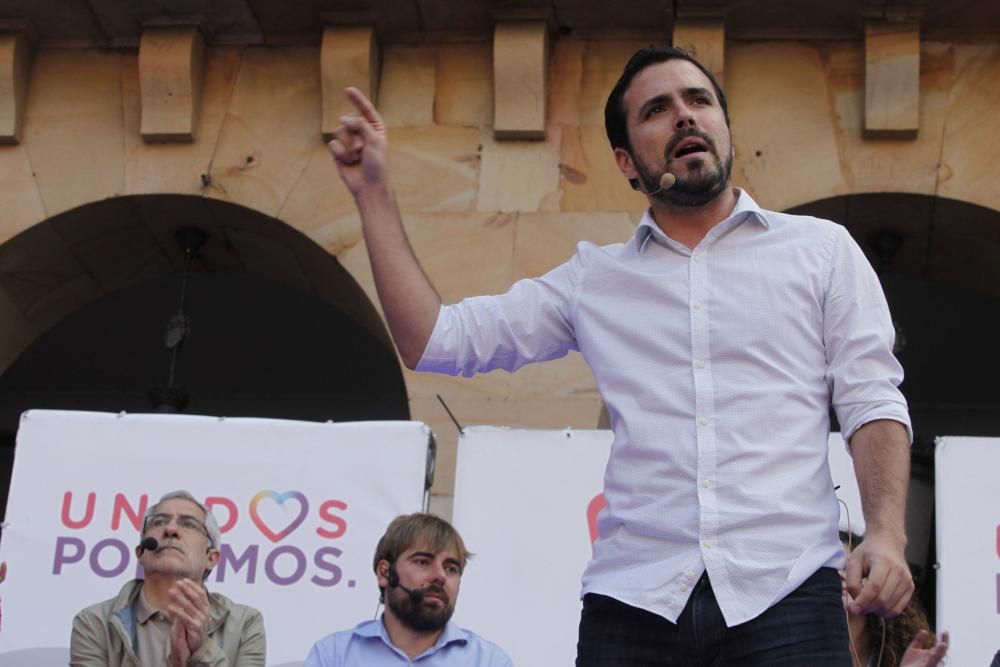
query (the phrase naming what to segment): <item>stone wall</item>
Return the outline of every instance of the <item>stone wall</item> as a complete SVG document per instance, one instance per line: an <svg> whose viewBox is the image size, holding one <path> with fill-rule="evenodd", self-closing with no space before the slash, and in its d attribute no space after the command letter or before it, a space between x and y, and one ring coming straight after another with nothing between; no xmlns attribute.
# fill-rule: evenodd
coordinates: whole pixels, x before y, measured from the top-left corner
<svg viewBox="0 0 1000 667"><path fill-rule="evenodd" d="M568 258L579 239L608 244L628 238L645 205L616 170L603 129L603 104L628 55L648 42L562 40L552 42L548 89L548 117L545 141L496 141L492 131L492 47L488 42L384 46L378 100L390 130L394 184L409 234L428 273L446 300L505 290L515 279L540 274ZM137 58L135 51L43 50L34 55L21 144L0 148L0 242L53 215L102 198L144 193L182 193L222 199L271 215L298 229L338 258L377 304L356 212L321 141L318 47L206 48L203 92L194 143L152 145L141 140ZM1000 131L1000 45L928 42L921 45L920 124L916 139L862 139L865 62L861 42L787 42L727 43L725 68L736 151L735 180L767 208L782 209L835 195L885 191L939 195L1000 210L1000 167L995 148ZM470 380L406 373L413 418L429 423L438 436L439 452L434 508L447 514L453 486L456 432L435 396L440 394L462 422L548 427L595 428L601 404L589 372L577 354L566 359L508 374L499 371ZM6 322L19 316L9 304L0 303Z"/></svg>

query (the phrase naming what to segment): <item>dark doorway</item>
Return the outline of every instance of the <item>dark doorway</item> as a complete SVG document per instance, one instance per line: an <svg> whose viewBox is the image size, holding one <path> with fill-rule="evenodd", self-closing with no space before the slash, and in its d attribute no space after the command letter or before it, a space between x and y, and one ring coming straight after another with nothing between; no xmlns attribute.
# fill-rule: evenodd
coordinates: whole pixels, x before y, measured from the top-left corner
<svg viewBox="0 0 1000 667"><path fill-rule="evenodd" d="M409 419L408 400L400 366L377 312L357 284L336 259L299 232L276 220L233 204L193 197L157 195L122 198L88 205L45 221L0 246L0 289L18 312L2 326L16 329L0 340L28 339L0 375L0 482L5 506L19 413L37 408L141 412L154 410L149 390L167 386L172 355L164 343L167 323L178 311L185 271L189 277L183 304L191 327L175 358L174 383L188 394L185 413L336 421ZM197 257L188 262L174 237L180 227L198 227L208 235Z"/></svg>
<svg viewBox="0 0 1000 667"><path fill-rule="evenodd" d="M871 261L882 282L897 331L896 354L904 368L905 378L901 388L909 404L915 440L912 452L912 471L907 521L910 542L906 551L925 607L933 623L936 595L934 517L934 447L936 436L1000 436L1000 350L997 345L1000 328L1000 212L963 202L930 196L895 193L872 193L829 198L793 208L788 212L825 218L845 225Z"/></svg>

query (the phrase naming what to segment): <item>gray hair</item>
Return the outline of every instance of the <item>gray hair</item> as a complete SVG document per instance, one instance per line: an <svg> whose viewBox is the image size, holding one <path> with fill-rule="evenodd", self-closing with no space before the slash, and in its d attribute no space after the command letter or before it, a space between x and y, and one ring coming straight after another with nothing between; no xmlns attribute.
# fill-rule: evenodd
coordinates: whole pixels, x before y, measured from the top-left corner
<svg viewBox="0 0 1000 667"><path fill-rule="evenodd" d="M176 490L167 493L160 497L156 504L149 507L144 514L142 525L142 532L144 533L147 520L155 513L159 505L165 501L172 499L181 499L186 500L198 506L204 512L204 522L210 547L214 549L219 549L221 544L221 531L217 521L210 509L196 499L192 494L185 490Z"/></svg>

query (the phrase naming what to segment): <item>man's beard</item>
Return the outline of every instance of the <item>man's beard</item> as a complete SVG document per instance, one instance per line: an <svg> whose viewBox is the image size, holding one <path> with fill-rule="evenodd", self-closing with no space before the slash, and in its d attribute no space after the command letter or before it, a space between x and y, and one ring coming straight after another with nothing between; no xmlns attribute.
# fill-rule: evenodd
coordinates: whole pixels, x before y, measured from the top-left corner
<svg viewBox="0 0 1000 667"><path fill-rule="evenodd" d="M733 161L733 154L731 149L725 160L720 159L715 143L708 135L693 128L679 132L671 138L665 149L665 161L669 165L671 155L681 141L689 137L698 137L705 142L709 153L716 158L716 165L710 169L703 167L698 174L691 175L686 168L670 172L677 178L673 186L650 195L662 202L678 206L695 207L702 206L712 201L725 191L730 181ZM637 156L633 156L639 179L645 192L654 192L660 188L659 183L664 171L652 169Z"/></svg>
<svg viewBox="0 0 1000 667"><path fill-rule="evenodd" d="M422 632L432 632L440 630L447 624L454 612L454 605L442 588L438 586L429 586L421 590L446 598L444 605L432 607L424 605L423 601L414 605L408 594L398 589L388 589L386 596L386 605L403 625L415 631Z"/></svg>

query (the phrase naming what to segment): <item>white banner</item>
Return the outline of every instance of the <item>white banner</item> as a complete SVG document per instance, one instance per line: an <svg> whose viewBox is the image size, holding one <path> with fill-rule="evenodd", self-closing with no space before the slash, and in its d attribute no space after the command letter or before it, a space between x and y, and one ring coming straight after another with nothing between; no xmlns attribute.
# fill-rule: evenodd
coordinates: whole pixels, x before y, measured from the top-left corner
<svg viewBox="0 0 1000 667"><path fill-rule="evenodd" d="M464 578L456 614L459 623L495 642L508 651L517 667L543 667L574 664L581 603L579 599L582 573L591 556L597 512L603 507L603 475L613 437L610 431L552 431L477 427L467 428L459 443L454 504L454 523L475 555ZM850 509L854 530L863 529L863 520L852 463L839 432L829 438L832 476Z"/></svg>
<svg viewBox="0 0 1000 667"><path fill-rule="evenodd" d="M613 437L610 431L549 431L472 426L459 441L453 522L474 554L462 583L455 620L503 647L518 667L545 667L574 664L581 603L579 597L582 573L591 556L592 532L597 511L603 506L603 473Z"/></svg>
<svg viewBox="0 0 1000 667"><path fill-rule="evenodd" d="M331 632L350 627L374 614L378 593L371 563L375 545L392 517L422 509L429 430L416 422L324 423L166 415L123 415L33 410L22 416L0 556L9 563L8 579L0 588L3 615L0 630L0 666L66 664L72 617L83 607L115 596L123 584L137 574L135 552L143 511L164 493L181 487L212 507L223 531L222 559L207 581L208 588L262 611L267 629L268 665L300 665L313 642Z"/></svg>
<svg viewBox="0 0 1000 667"><path fill-rule="evenodd" d="M936 543L938 563L937 581L938 629L950 631L949 665L987 666L1000 648L1000 438L945 437L938 440L935 461L936 510L937 522Z"/></svg>

